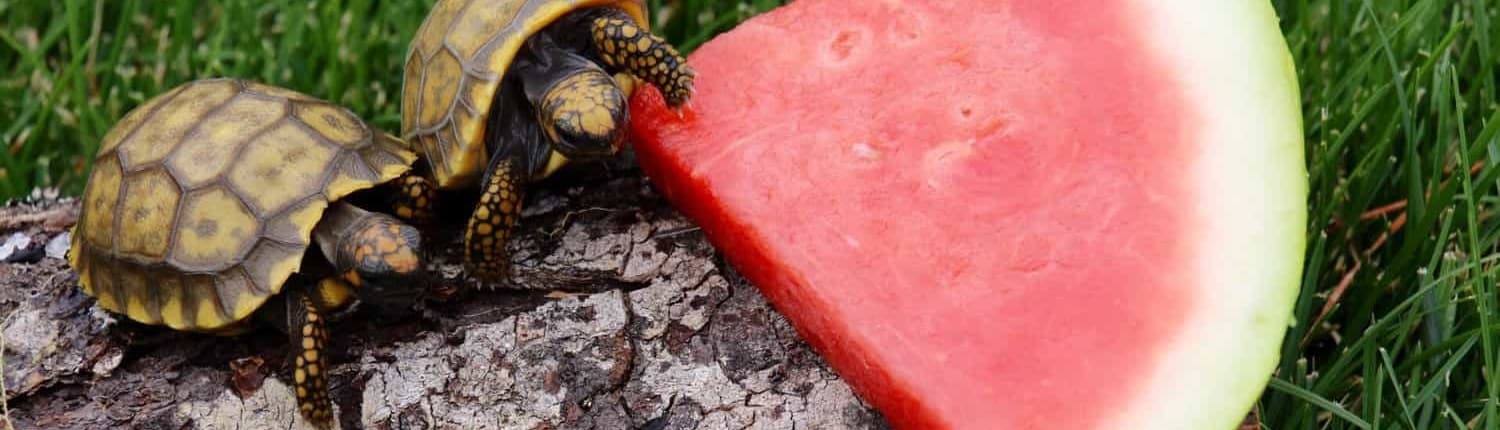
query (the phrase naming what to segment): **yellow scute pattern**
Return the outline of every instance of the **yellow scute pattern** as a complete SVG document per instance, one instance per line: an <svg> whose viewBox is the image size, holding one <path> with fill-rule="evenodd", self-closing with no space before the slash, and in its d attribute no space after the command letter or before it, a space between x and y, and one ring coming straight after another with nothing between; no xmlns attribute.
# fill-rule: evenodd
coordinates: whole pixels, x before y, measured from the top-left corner
<svg viewBox="0 0 1500 430"><path fill-rule="evenodd" d="M236 159L236 150L243 146L244 141L253 137L259 131L285 117L285 101L246 97L239 97L203 120L192 134L185 136L181 146L168 162L184 185L190 188L196 188L218 178L229 164Z"/></svg>
<svg viewBox="0 0 1500 430"><path fill-rule="evenodd" d="M178 89L152 99L133 109L117 122L113 128L102 138L98 154L108 154L112 151L126 138L136 130L146 116L153 111L163 102L170 99L182 89Z"/></svg>
<svg viewBox="0 0 1500 430"><path fill-rule="evenodd" d="M299 230L306 243L306 238L311 234L312 228L328 205L326 202L315 201L307 205L296 209L288 213L285 217L293 225L299 228Z"/></svg>
<svg viewBox="0 0 1500 430"><path fill-rule="evenodd" d="M414 112L418 107L418 101L420 94L421 87L420 82L404 81L402 85L402 103L401 108L402 112ZM404 71L404 76L410 77L415 76L420 76L420 72L422 68L422 57L414 55L408 57ZM403 115L401 126L403 130L407 130L415 128L415 115Z"/></svg>
<svg viewBox="0 0 1500 430"><path fill-rule="evenodd" d="M463 37L451 37L446 40L465 58L472 58L477 54L480 47L487 42L512 21L525 2L521 1L477 1L472 4L460 15L450 31L450 35ZM492 37L481 37L486 34Z"/></svg>
<svg viewBox="0 0 1500 430"><path fill-rule="evenodd" d="M292 122L283 122L274 129L261 135L248 145L231 170L229 178L234 187L255 207L258 214L269 214L276 213L293 201L318 192L322 187L321 180L335 153L334 147L320 143L305 130Z"/></svg>
<svg viewBox="0 0 1500 430"><path fill-rule="evenodd" d="M280 292L284 282L296 271L300 262L295 256L304 251L302 247L286 245L263 241L247 257L242 267L254 283L255 292L262 294ZM242 299L238 303L252 303Z"/></svg>
<svg viewBox="0 0 1500 430"><path fill-rule="evenodd" d="M220 273L214 280L218 300L222 305L219 311L228 311L227 320L223 320L223 325L248 318L254 310L258 308L262 303L258 298L249 276L241 270L231 270Z"/></svg>
<svg viewBox="0 0 1500 430"><path fill-rule="evenodd" d="M220 270L236 263L248 247L252 245L259 231L258 222L233 194L221 187L216 187L190 196L177 227L178 236L172 252L172 259L188 267L198 267L211 270Z"/></svg>
<svg viewBox="0 0 1500 430"><path fill-rule="evenodd" d="M80 222L85 243L89 247L102 250L112 250L114 246L113 240L115 212L121 188L122 176L117 160L111 157L96 160L86 188Z"/></svg>
<svg viewBox="0 0 1500 430"><path fill-rule="evenodd" d="M119 293L120 289L115 275L111 272L109 267L102 267L95 265L89 267L90 273L89 278L94 282L93 291L99 305L106 309L117 312L121 312L126 311L120 302Z"/></svg>
<svg viewBox="0 0 1500 430"><path fill-rule="evenodd" d="M274 98L279 98L293 100L315 100L314 98L303 93L285 88L268 85L256 82L245 81L245 85L248 90Z"/></svg>
<svg viewBox="0 0 1500 430"><path fill-rule="evenodd" d="M406 141L388 134L383 134L376 139L378 147L361 155L365 162L374 167L381 183L399 177L408 171L416 160L416 154Z"/></svg>
<svg viewBox="0 0 1500 430"><path fill-rule="evenodd" d="M333 105L322 103L296 103L294 109L294 114L304 123L315 131L328 139L341 144L352 145L369 140L370 132L363 122L346 109Z"/></svg>
<svg viewBox="0 0 1500 430"><path fill-rule="evenodd" d="M448 50L440 50L429 62L422 88L419 126L425 128L435 127L448 116L448 112L453 106L454 98L457 94L457 88L463 76L463 67L459 60Z"/></svg>
<svg viewBox="0 0 1500 430"><path fill-rule="evenodd" d="M417 38L413 42L416 50L429 55L439 49L445 38L447 30L454 19L471 0L439 0L434 5L419 30Z"/></svg>
<svg viewBox="0 0 1500 430"><path fill-rule="evenodd" d="M174 95L145 121L144 125L120 146L121 158L129 169L139 168L160 161L182 142L183 136L201 122L205 116L212 112L236 94L236 86L229 82L213 81L188 85Z"/></svg>
<svg viewBox="0 0 1500 430"><path fill-rule="evenodd" d="M219 302L216 298L219 294L215 289L215 284L211 279L203 278L198 278L190 281L186 288L193 289L200 292L200 297L191 303L184 304L192 311L192 321L193 325L200 328L209 327L222 327L227 325L231 322L224 313Z"/></svg>
<svg viewBox="0 0 1500 430"><path fill-rule="evenodd" d="M125 296L118 299L124 302L124 311L131 319L149 324L156 324L160 321L153 309L157 309L156 304L151 302L156 296L146 289L157 288L156 282L147 280L147 274L138 267L131 265L119 265L117 274L119 277L119 281L125 289Z"/></svg>
<svg viewBox="0 0 1500 430"><path fill-rule="evenodd" d="M123 200L119 213L118 253L145 259L160 259L166 255L174 218L180 197L178 186L164 170L157 168L128 177L124 193L128 198Z"/></svg>
<svg viewBox="0 0 1500 430"><path fill-rule="evenodd" d="M181 278L175 276L167 276L152 280L157 284L158 291L161 297L161 302L157 304L160 308L159 310L163 324L174 329L183 330L191 328L182 311L183 295Z"/></svg>

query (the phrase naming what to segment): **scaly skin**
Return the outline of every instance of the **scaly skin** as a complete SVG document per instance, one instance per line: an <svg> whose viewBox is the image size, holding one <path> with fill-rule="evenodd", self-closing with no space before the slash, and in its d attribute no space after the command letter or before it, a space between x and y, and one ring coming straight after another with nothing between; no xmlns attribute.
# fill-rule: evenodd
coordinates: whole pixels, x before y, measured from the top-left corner
<svg viewBox="0 0 1500 430"><path fill-rule="evenodd" d="M624 93L617 87L614 78L602 70L596 68L583 70L560 79L545 93L536 107L547 138L553 142L556 150L569 158L601 157L613 154L623 145L628 115Z"/></svg>
<svg viewBox="0 0 1500 430"><path fill-rule="evenodd" d="M687 64L686 60L665 39L641 28L626 13L617 10L595 17L591 22L593 39L599 55L608 66L627 71L660 89L670 107L679 107L688 101L693 92L693 80L695 73Z"/></svg>
<svg viewBox="0 0 1500 430"><path fill-rule="evenodd" d="M299 410L303 417L319 428L330 428L332 420L332 406L328 388L325 346L327 342L327 332L321 310L317 304L305 295L294 294L298 303L288 303L289 319L288 328L291 333L291 340L297 349L293 378Z"/></svg>
<svg viewBox="0 0 1500 430"><path fill-rule="evenodd" d="M394 189L389 204L392 214L404 221L424 228L430 225L433 217L434 205L437 198L437 192L436 188L429 179L423 176L408 173L392 182Z"/></svg>
<svg viewBox="0 0 1500 430"><path fill-rule="evenodd" d="M408 240L409 234L403 230L413 228L402 224L395 220L377 214L365 221L348 237L344 239L339 247L338 266L344 279L357 289L367 287L365 277L387 277L406 274L416 274L421 268L418 245Z"/></svg>
<svg viewBox="0 0 1500 430"><path fill-rule="evenodd" d="M472 275L482 280L491 281L502 279L509 274L510 262L506 247L506 242L520 215L523 198L518 165L512 158L498 158L491 166L483 184L484 188L476 208L468 224L465 235L465 260Z"/></svg>

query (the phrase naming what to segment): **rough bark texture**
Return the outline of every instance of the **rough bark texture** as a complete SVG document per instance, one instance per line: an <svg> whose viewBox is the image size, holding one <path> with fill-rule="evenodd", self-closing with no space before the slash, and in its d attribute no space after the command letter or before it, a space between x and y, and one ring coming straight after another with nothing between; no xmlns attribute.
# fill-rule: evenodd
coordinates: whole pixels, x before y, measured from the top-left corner
<svg viewBox="0 0 1500 430"><path fill-rule="evenodd" d="M332 387L341 428L688 429L884 428L886 424L840 381L759 293L723 262L691 223L671 209L635 171L584 166L577 173L536 186L511 248L517 271L513 288L482 292L462 276L452 234L428 239L438 245L432 268L445 282L464 291L448 302L431 304L426 317L391 322L360 308L344 313L332 325ZM0 298L3 322L5 397L11 422L18 428L304 428L287 385L288 348L282 335L268 328L233 337L188 334L142 325L102 311L76 288L77 278L61 259L67 227L76 219L76 202L44 198L0 208L0 261Z"/></svg>

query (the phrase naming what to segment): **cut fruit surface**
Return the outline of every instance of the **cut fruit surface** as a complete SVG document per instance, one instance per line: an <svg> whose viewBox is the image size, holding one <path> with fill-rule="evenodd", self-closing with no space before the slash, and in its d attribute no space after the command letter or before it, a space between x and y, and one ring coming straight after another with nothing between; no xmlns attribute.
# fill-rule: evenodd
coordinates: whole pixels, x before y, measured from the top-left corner
<svg viewBox="0 0 1500 430"><path fill-rule="evenodd" d="M774 304L862 397L902 428L1057 429L1231 429L1243 418L1271 375L1296 293L1304 246L1306 184L1296 77L1273 11L1265 1L1134 0L876 1L801 0L751 20L702 46L688 60L698 72L697 95L683 112L667 110L655 90L638 91L632 103L634 144L647 175Z"/></svg>

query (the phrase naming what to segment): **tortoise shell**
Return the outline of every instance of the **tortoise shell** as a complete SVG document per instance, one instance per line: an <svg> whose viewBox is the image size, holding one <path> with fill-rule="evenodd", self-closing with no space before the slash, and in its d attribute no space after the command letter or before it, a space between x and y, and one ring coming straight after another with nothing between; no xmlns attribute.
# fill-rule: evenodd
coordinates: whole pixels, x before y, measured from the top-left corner
<svg viewBox="0 0 1500 430"><path fill-rule="evenodd" d="M405 65L402 101L402 136L423 153L438 188L449 189L473 186L485 168L490 156L483 140L491 105L510 62L527 39L569 12L592 7L614 7L626 12L644 29L649 25L643 0L439 0L419 29L408 53Z"/></svg>
<svg viewBox="0 0 1500 430"><path fill-rule="evenodd" d="M163 324L179 330L219 331L243 320L275 293L299 267L314 227L331 201L395 178L409 169L416 156L399 139L374 131L348 109L289 90L241 80L215 79L190 82L150 100L128 113L102 140L87 182L78 225L74 227L69 263L80 273L80 286L104 308L145 324Z"/></svg>

